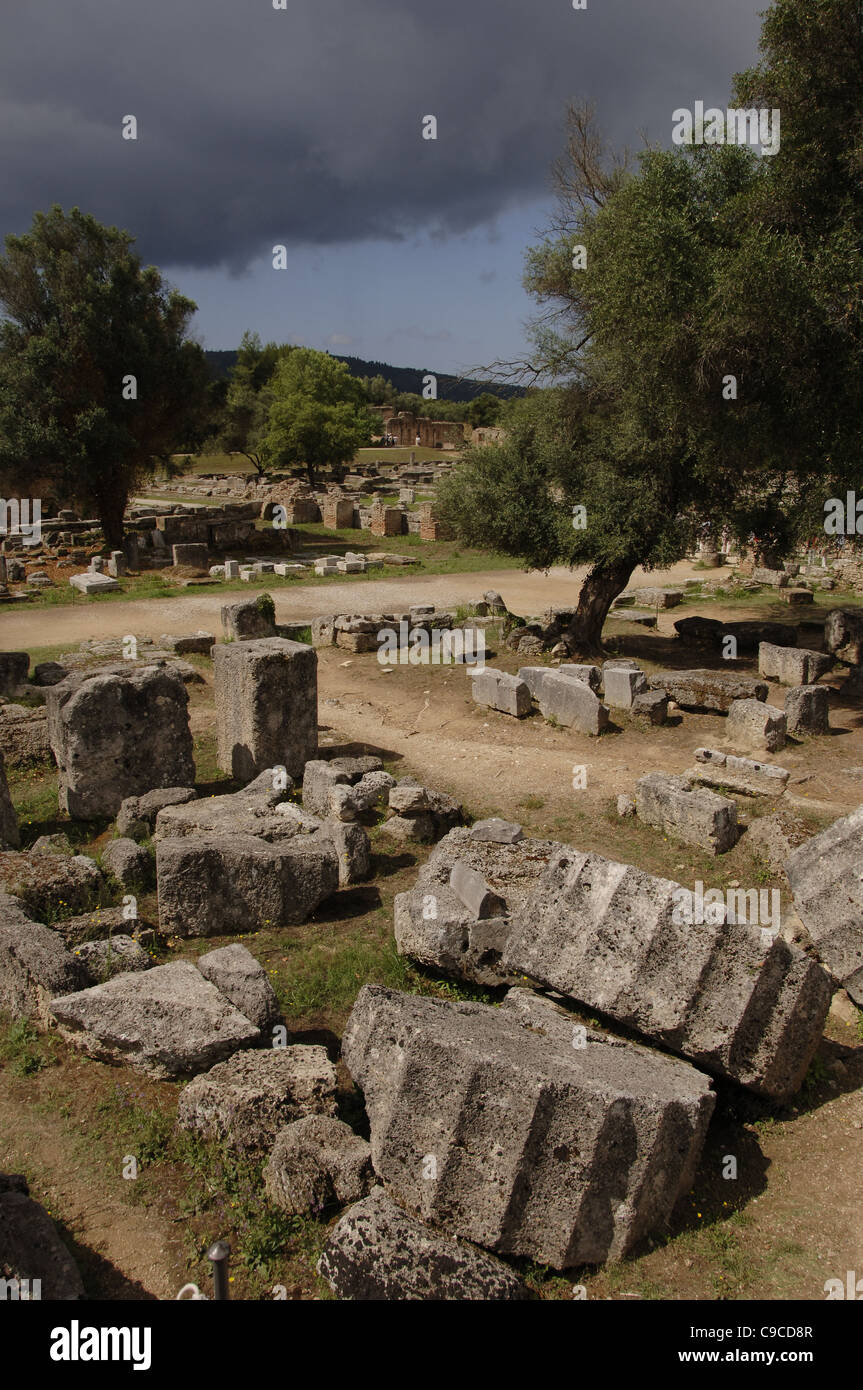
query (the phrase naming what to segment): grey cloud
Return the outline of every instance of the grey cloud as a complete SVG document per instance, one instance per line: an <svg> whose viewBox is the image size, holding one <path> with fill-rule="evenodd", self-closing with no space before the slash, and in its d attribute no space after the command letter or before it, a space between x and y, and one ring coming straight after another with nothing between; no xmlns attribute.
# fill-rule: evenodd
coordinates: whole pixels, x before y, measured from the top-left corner
<svg viewBox="0 0 863 1390"><path fill-rule="evenodd" d="M754 60L762 0L590 0L588 10L575 12L564 0L294 0L287 11L274 11L266 0L45 0L4 14L0 75L0 231L23 231L37 208L76 205L135 233L145 259L177 266L226 266L235 273L276 244L319 244L464 233L547 191L549 165L562 146L565 101L592 96L611 142L637 144L640 127L667 143L675 106L726 99L733 70ZM139 140L125 142L119 132L126 113L139 119ZM421 139L422 116L438 117L438 140Z"/></svg>

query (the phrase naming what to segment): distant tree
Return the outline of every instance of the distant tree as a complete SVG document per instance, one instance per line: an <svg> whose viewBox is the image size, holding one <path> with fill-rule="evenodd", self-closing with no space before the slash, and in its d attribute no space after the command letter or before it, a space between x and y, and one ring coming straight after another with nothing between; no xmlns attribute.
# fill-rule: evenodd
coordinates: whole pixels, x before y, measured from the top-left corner
<svg viewBox="0 0 863 1390"><path fill-rule="evenodd" d="M503 403L500 398L489 392L482 392L470 402L467 408L467 420L473 428L489 427L497 424L501 414Z"/></svg>
<svg viewBox="0 0 863 1390"><path fill-rule="evenodd" d="M75 207L67 214L56 204L48 214L36 213L29 233L5 238L6 254L0 258L0 306L5 317L0 325L0 474L20 486L28 476L50 478L62 493L92 506L101 520L107 543L116 548L122 543L124 510L135 487L153 472L157 460L170 470L170 455L180 444L195 447L208 425L208 371L201 347L186 336L196 304L165 285L157 268L142 266L130 233L104 226Z"/></svg>
<svg viewBox="0 0 863 1390"><path fill-rule="evenodd" d="M260 475L266 474L268 463L263 448L263 440L267 431L272 395L269 385L279 361L295 350L293 345L279 345L272 341L263 346L259 335L247 330L243 335L235 364L231 369L223 407L219 413L217 426L204 447L213 452L238 453L247 458Z"/></svg>
<svg viewBox="0 0 863 1390"><path fill-rule="evenodd" d="M266 431L260 443L265 462L272 466L306 465L310 485L315 486L317 470L350 462L358 448L370 443L372 431L377 427L377 418L368 410L360 381L350 375L347 365L326 353L306 348L297 348L280 361L268 387L271 394Z"/></svg>

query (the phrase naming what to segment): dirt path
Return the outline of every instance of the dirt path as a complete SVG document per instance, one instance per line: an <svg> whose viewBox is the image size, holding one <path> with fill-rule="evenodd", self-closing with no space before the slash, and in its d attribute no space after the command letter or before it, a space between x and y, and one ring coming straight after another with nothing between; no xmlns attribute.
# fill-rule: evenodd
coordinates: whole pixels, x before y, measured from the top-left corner
<svg viewBox="0 0 863 1390"><path fill-rule="evenodd" d="M305 584L273 592L278 622L304 621L320 614L335 612L381 612L404 609L414 603L432 603L447 607L479 598L486 589L499 590L512 611L528 617L549 607L574 604L586 569L555 568L548 573L496 570L447 575L413 575L407 570L397 577L339 584ZM22 650L68 642L72 647L87 638L134 635L158 637L161 633L182 633L201 628L219 634L221 608L227 602L236 602L242 595L214 590L176 598L107 603L0 613L0 650ZM632 584L681 584L686 578L704 577L687 561L667 570L647 575L639 569L633 574ZM248 587L249 598L268 590L266 585Z"/></svg>

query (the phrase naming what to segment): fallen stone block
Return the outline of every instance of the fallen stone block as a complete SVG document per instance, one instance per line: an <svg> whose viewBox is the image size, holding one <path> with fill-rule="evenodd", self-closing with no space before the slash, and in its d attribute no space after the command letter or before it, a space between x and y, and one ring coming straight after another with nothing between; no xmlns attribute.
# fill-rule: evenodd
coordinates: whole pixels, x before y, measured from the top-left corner
<svg viewBox="0 0 863 1390"><path fill-rule="evenodd" d="M280 1018L280 1010L276 996L264 969L247 948L238 942L201 955L195 963L198 969L241 1013L266 1034Z"/></svg>
<svg viewBox="0 0 863 1390"><path fill-rule="evenodd" d="M240 780L248 781L263 770L280 764L291 777L301 777L305 763L317 753L317 658L313 647L274 637L221 645L214 648L214 679L219 763Z"/></svg>
<svg viewBox="0 0 863 1390"><path fill-rule="evenodd" d="M830 731L829 714L829 693L827 687L810 684L803 684L787 691L785 702L786 731L794 737L807 737L827 735Z"/></svg>
<svg viewBox="0 0 863 1390"><path fill-rule="evenodd" d="M644 673L640 670L607 665L604 671L604 700L612 708L630 709L636 697L647 691L647 681Z"/></svg>
<svg viewBox="0 0 863 1390"><path fill-rule="evenodd" d="M221 623L227 637L236 641L242 641L275 637L275 610L272 598L268 595L262 595L257 598L244 600L235 604L223 606L221 610ZM226 563L226 578L239 575L228 575Z"/></svg>
<svg viewBox="0 0 863 1390"><path fill-rule="evenodd" d="M586 682L595 694L599 693L601 685L601 670L597 665L591 664L563 663L557 669L559 674ZM535 668L543 671L548 668Z"/></svg>
<svg viewBox="0 0 863 1390"><path fill-rule="evenodd" d="M115 815L126 798L143 794L155 788L189 786L195 781L195 767L188 713L188 696L180 675L171 668L153 665L130 669L115 665L76 673L45 691L50 742L59 771L59 807L73 818L86 819Z"/></svg>
<svg viewBox="0 0 863 1390"><path fill-rule="evenodd" d="M675 621L674 626L682 641L706 642L715 647L722 648L727 637L733 637L738 651L743 653L757 652L760 644L764 642L785 646L796 641L798 629L784 624L754 621L726 622L699 616L695 616Z"/></svg>
<svg viewBox="0 0 863 1390"><path fill-rule="evenodd" d="M194 1078L181 1092L177 1113L177 1125L212 1140L225 1141L241 1152L258 1153L270 1150L279 1131L290 1122L309 1114L335 1115L336 1071L322 1046L294 1045L241 1051Z"/></svg>
<svg viewBox="0 0 863 1390"><path fill-rule="evenodd" d="M343 1122L328 1115L309 1115L295 1121L279 1131L264 1170L265 1190L272 1203L289 1215L318 1214L329 1207L354 1202L368 1194L376 1182L371 1160L371 1146Z"/></svg>
<svg viewBox="0 0 863 1390"><path fill-rule="evenodd" d="M564 727L572 727L579 733L597 737L608 725L608 709L597 697L588 683L561 675L554 671L548 670L539 684L536 697L540 711L544 717Z"/></svg>
<svg viewBox="0 0 863 1390"><path fill-rule="evenodd" d="M212 647L217 643L215 635L203 630L199 630L193 634L164 634L158 638L158 647L175 652L177 655L194 654L210 655Z"/></svg>
<svg viewBox="0 0 863 1390"><path fill-rule="evenodd" d="M183 805L196 799L197 793L193 787L172 787L157 789L139 796L125 798L120 807L116 819L116 827L120 835L135 840L143 839L152 834L159 811L169 806Z"/></svg>
<svg viewBox="0 0 863 1390"><path fill-rule="evenodd" d="M779 646L763 641L759 647L758 663L759 675L786 685L796 686L813 684L834 665L831 655L800 648Z"/></svg>
<svg viewBox="0 0 863 1390"><path fill-rule="evenodd" d="M471 839L503 844L515 844L524 838L524 833L521 826L515 823L508 822L496 817L476 821L471 828Z"/></svg>
<svg viewBox="0 0 863 1390"><path fill-rule="evenodd" d="M792 891L795 908L807 930L818 957L859 1007L863 1007L863 881L860 868L863 857L863 805L836 821L822 833L811 838L790 853L785 865L785 871Z"/></svg>
<svg viewBox="0 0 863 1390"><path fill-rule="evenodd" d="M660 773L650 773L639 779L636 786L636 809L639 820L655 827L686 843L695 845L714 855L728 851L736 844L739 834L736 803L709 791L691 788L686 778Z"/></svg>
<svg viewBox="0 0 863 1390"><path fill-rule="evenodd" d="M632 719L646 724L657 726L664 724L667 718L669 700L667 694L661 690L644 690L634 695L629 712Z"/></svg>
<svg viewBox="0 0 863 1390"><path fill-rule="evenodd" d="M133 887L146 884L152 875L153 867L152 859L147 850L129 838L120 837L108 842L102 853L102 864L105 871L124 887Z"/></svg>
<svg viewBox="0 0 863 1390"><path fill-rule="evenodd" d="M421 1218L497 1252L528 1257L557 1269L622 1257L648 1233L666 1222L679 1195L691 1182L714 1103L708 1079L680 1061L600 1034L574 1031L572 1021L547 1004L512 1000L503 1008L411 996L375 986L362 987L343 1036L342 1057L365 1096L375 1170L392 1196Z"/></svg>
<svg viewBox="0 0 863 1390"><path fill-rule="evenodd" d="M531 705L530 691L524 681L517 677L505 672L487 667L481 670L471 672L472 688L472 697L476 703L519 718L523 717L530 713Z"/></svg>
<svg viewBox="0 0 863 1390"><path fill-rule="evenodd" d="M29 1196L26 1181L22 1178L10 1178L0 1175L0 1278L3 1282L5 1301L78 1301L87 1297L77 1265L59 1236L55 1225L45 1210Z"/></svg>
<svg viewBox="0 0 863 1390"><path fill-rule="evenodd" d="M814 604L814 594L812 590L804 587L787 587L780 596L783 602L791 606L799 607Z"/></svg>
<svg viewBox="0 0 863 1390"><path fill-rule="evenodd" d="M421 843L433 843L436 837L436 831L433 817L427 813L413 816L407 816L393 815L380 826L380 831L396 840L405 841L413 841Z"/></svg>
<svg viewBox="0 0 863 1390"><path fill-rule="evenodd" d="M82 966L68 950L61 936L40 923L30 919L18 901L4 893L0 893L0 1009L13 1018L30 1018L47 1025L50 1020L50 1001L56 993L80 989L87 978Z"/></svg>
<svg viewBox="0 0 863 1390"><path fill-rule="evenodd" d="M119 590L121 586L115 579L107 575L88 570L70 577L69 584L87 596Z"/></svg>
<svg viewBox="0 0 863 1390"><path fill-rule="evenodd" d="M656 608L667 609L677 606L683 601L684 595L683 590L657 587L643 587L634 589L634 600L638 604Z"/></svg>
<svg viewBox="0 0 863 1390"><path fill-rule="evenodd" d="M261 1032L230 1003L189 961L176 961L141 973L124 973L100 985L52 999L50 1008L64 1037L83 1052L101 1061L126 1063L160 1080L199 1072L260 1040Z"/></svg>
<svg viewBox="0 0 863 1390"><path fill-rule="evenodd" d="M185 835L157 841L157 878L160 927L166 933L183 937L233 934L304 923L319 904L339 888L339 862L334 846L328 841L301 835L274 844L241 832L230 836Z"/></svg>
<svg viewBox="0 0 863 1390"><path fill-rule="evenodd" d="M651 689L664 691L680 708L695 710L714 710L727 713L733 701L740 699L753 699L766 702L768 694L768 683L732 673L716 672L706 668L682 671L665 670L648 677L648 684Z"/></svg>
<svg viewBox="0 0 863 1390"><path fill-rule="evenodd" d="M709 786L724 787L733 792L750 795L781 796L785 791L790 774L788 770L777 765L764 763L712 749L698 748L694 754L697 764L683 775L688 779Z"/></svg>
<svg viewBox="0 0 863 1390"><path fill-rule="evenodd" d="M741 749L771 753L779 751L785 746L787 723L784 711L755 699L735 699L729 707L726 734L727 739Z"/></svg>
<svg viewBox="0 0 863 1390"><path fill-rule="evenodd" d="M409 815L418 814L429 810L429 802L425 787L412 782L399 782L389 790L388 805L396 813L402 815Z"/></svg>
<svg viewBox="0 0 863 1390"><path fill-rule="evenodd" d="M863 608L830 610L826 615L824 629L824 643L826 651L838 659L852 666L860 666L863 662Z"/></svg>
<svg viewBox="0 0 863 1390"><path fill-rule="evenodd" d="M304 809L313 815L325 818L331 814L331 792L336 786L350 787L352 782L350 774L336 765L321 759L311 759L306 762L303 772L302 797Z"/></svg>
<svg viewBox="0 0 863 1390"><path fill-rule="evenodd" d="M786 570L775 570L764 567L754 567L752 577L755 583L783 589L788 585L790 577Z"/></svg>
<svg viewBox="0 0 863 1390"><path fill-rule="evenodd" d="M339 870L339 886L344 887L367 880L371 876L372 866L371 847L368 834L363 826L355 822L348 823L330 818L323 821L318 838L328 840L333 846L338 858Z"/></svg>
<svg viewBox="0 0 863 1390"><path fill-rule="evenodd" d="M10 851L0 853L0 889L19 899L25 911L34 917L71 915L89 908L105 883L96 863L87 856L52 852L27 853Z"/></svg>
<svg viewBox="0 0 863 1390"><path fill-rule="evenodd" d="M98 984L116 975L132 971L148 970L154 967L155 962L140 943L129 935L119 934L103 940L82 942L71 951L83 968L82 985L87 986Z"/></svg>
<svg viewBox="0 0 863 1390"><path fill-rule="evenodd" d="M29 654L25 652L0 652L0 695L15 698L24 694L28 681L30 662Z"/></svg>
<svg viewBox="0 0 863 1390"><path fill-rule="evenodd" d="M527 1299L527 1291L514 1272L501 1262L430 1228L407 1213L378 1186L369 1196L345 1212L332 1231L316 1268L340 1299L354 1301L508 1301Z"/></svg>
<svg viewBox="0 0 863 1390"><path fill-rule="evenodd" d="M526 906L514 914L502 965L603 1014L693 1061L707 1072L725 1076L781 1104L798 1090L821 1038L833 986L822 967L778 936L765 945L760 928L738 922L691 924L687 919L687 892L679 885L596 855L564 848L552 857Z"/></svg>

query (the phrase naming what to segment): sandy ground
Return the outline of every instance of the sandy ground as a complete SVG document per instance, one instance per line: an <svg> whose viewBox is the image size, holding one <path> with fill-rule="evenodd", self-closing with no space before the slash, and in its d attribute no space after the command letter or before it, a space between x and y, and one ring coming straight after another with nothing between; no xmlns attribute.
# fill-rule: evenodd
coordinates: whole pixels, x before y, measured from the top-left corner
<svg viewBox="0 0 863 1390"><path fill-rule="evenodd" d="M412 575L409 570L391 578L341 584L302 584L285 591L273 590L278 622L302 621L334 611L375 613L404 609L414 603L432 603L444 607L475 600L490 588L500 592L511 611L529 617L546 608L574 604L586 570L557 567L546 573L509 570L446 575ZM88 638L133 635L158 637L161 633L181 633L203 629L220 634L220 610L225 603L238 601L241 595L213 590L165 600L145 600L122 603L88 603L83 606L0 612L0 650L21 650L68 642L73 646ZM691 563L683 562L666 571L645 572L636 569L630 584L679 584L689 578L705 577L705 571L696 571ZM266 584L248 589L249 598L268 591Z"/></svg>

